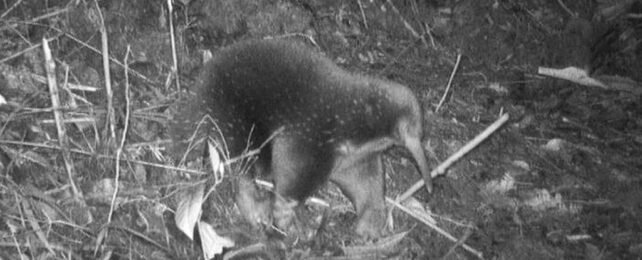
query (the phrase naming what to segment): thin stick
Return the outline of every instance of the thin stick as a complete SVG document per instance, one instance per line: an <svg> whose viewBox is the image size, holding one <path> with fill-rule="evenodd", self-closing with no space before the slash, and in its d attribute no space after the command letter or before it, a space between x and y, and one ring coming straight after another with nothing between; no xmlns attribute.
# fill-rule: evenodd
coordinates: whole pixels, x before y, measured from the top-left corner
<svg viewBox="0 0 642 260"><path fill-rule="evenodd" d="M75 185L73 178L75 174L73 165L71 159L68 142L63 122L65 118L60 110L60 102L55 71L55 63L52 57L51 51L48 45L47 39L43 38L42 43L45 60L45 68L47 76L47 81L49 88L54 116L56 123L56 127L58 135L58 140L62 150L63 159L68 176L71 188L75 198L81 198L82 195Z"/></svg>
<svg viewBox="0 0 642 260"><path fill-rule="evenodd" d="M180 86L178 68L177 54L176 51L175 36L173 22L173 9L172 0L167 0L168 10L169 23L170 33L170 40L172 51L173 66L172 67L172 73L174 76L176 84L177 90L179 93L180 91Z"/></svg>
<svg viewBox="0 0 642 260"><path fill-rule="evenodd" d="M414 218L418 220L439 233L448 239L454 242L458 243L458 239L439 227L429 221L425 220L423 217L404 206L399 203L399 201L396 201L386 196L386 201L399 209ZM461 247L474 255L480 259L483 259L483 254L475 249L463 243L462 243Z"/></svg>
<svg viewBox="0 0 642 260"><path fill-rule="evenodd" d="M458 54L456 62L454 67L452 71L448 82L447 87L436 109L435 108L435 112L438 112L445 101L446 98L449 91L450 90L452 81L457 70L458 69L461 58L461 54Z"/></svg>
<svg viewBox="0 0 642 260"><path fill-rule="evenodd" d="M449 167L462 157L473 149L503 125L509 118L509 114L503 114L501 117L479 134L472 140L447 159L436 168L431 171L431 175L433 178L439 175L444 174L447 168ZM413 195L417 190L421 189L424 185L423 179L418 181L397 199L397 201L403 201Z"/></svg>
<svg viewBox="0 0 642 260"><path fill-rule="evenodd" d="M116 202L117 195L119 190L120 168L120 160L123 148L125 144L126 139L129 125L130 113L130 86L129 82L128 73L125 73L125 94L126 104L125 117L124 128L121 135L121 140L119 145L116 151L116 155L114 185L114 193L113 191L107 223L110 223L112 218ZM130 53L130 47L131 46L127 45L124 61L126 68L128 68L128 60Z"/></svg>

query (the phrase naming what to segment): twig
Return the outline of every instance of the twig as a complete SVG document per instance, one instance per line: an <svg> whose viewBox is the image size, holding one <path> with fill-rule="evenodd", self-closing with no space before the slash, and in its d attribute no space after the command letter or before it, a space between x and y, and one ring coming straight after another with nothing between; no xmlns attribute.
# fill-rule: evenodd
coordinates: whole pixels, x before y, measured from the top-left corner
<svg viewBox="0 0 642 260"><path fill-rule="evenodd" d="M148 162L123 158L121 160L129 162L153 167L162 168L170 170L174 170L194 174L201 174L199 175L207 174L206 172L177 167L166 165ZM49 149L56 150L62 150L62 148L60 147L53 146L40 143L26 142L13 141L7 140L0 140L0 144L6 144L13 145L26 146ZM72 153L88 156L94 156L98 158L114 160L117 158L111 155L97 154L76 149L68 149ZM231 164L231 163L226 162L226 165Z"/></svg>
<svg viewBox="0 0 642 260"><path fill-rule="evenodd" d="M461 237L448 251L441 259L452 259L448 257L453 254L456 248L465 245L465 241L472 235L472 227L468 225L464 233ZM478 256L478 257L482 258L479 256Z"/></svg>
<svg viewBox="0 0 642 260"><path fill-rule="evenodd" d="M172 0L167 0L168 10L169 23L170 33L170 40L172 51L173 66L172 67L172 73L175 79L177 90L179 93L180 91L180 86L178 68L177 54L176 51L175 36L173 22L173 9Z"/></svg>
<svg viewBox="0 0 642 260"><path fill-rule="evenodd" d="M421 40L424 45L424 47L428 48L428 46L427 42L423 36L419 34L401 14L400 12L392 2L391 0L387 0L386 2L390 5L392 9L400 18L403 23L405 28L416 38Z"/></svg>
<svg viewBox="0 0 642 260"><path fill-rule="evenodd" d="M57 38L62 35L63 35L74 41L78 43L84 47L98 54L103 54L99 50L92 46L84 42L72 35L57 28L53 27L48 27L54 30L59 32L60 34L53 38ZM126 71L149 83L153 84L157 84L159 83L148 78L139 72L135 70L130 70ZM0 63L2 63L17 57L27 51L34 46L32 46L19 53L19 55L15 54L1 60L0 59ZM110 61L121 67L125 66L119 61L112 57L108 57ZM47 15L48 16L44 18L62 13L67 11L67 9L62 9ZM0 30L7 28L8 27L2 27ZM36 19L35 17L32 21ZM27 21L23 23L28 23ZM40 44L37 45L40 46Z"/></svg>
<svg viewBox="0 0 642 260"><path fill-rule="evenodd" d="M128 73L125 73L125 98L126 102L125 119L123 131L122 131L120 144L116 151L116 155L114 185L114 190L111 201L109 214L108 216L107 223L110 223L113 215L114 209L116 202L117 195L119 190L120 168L120 159L124 145L126 140L128 130L130 115L130 86L129 82ZM125 57L123 62L128 69L128 61L130 53L130 46L128 45L126 50Z"/></svg>
<svg viewBox="0 0 642 260"><path fill-rule="evenodd" d="M48 241L47 237L43 231L44 228L40 226L39 222L36 220L34 212L33 212L31 204L26 200L21 200L22 207L21 209L24 213L25 218L30 225L33 231L35 232L36 236L44 246L51 254L55 254L55 252Z"/></svg>
<svg viewBox="0 0 642 260"><path fill-rule="evenodd" d="M5 247L19 248L15 251L21 252L18 249L23 247L27 249L32 250L42 248L45 246L39 243L32 243L24 242L20 243L19 244L17 240L15 240L15 236L12 236L14 240L14 243L4 242L0 242L0 248ZM50 243L50 246L54 249L63 252L70 249L66 246L55 244L51 245Z"/></svg>
<svg viewBox="0 0 642 260"><path fill-rule="evenodd" d="M95 118L91 117L87 117L75 118L71 117L73 118L68 118L64 119L62 123L64 124L73 123L94 123L96 122ZM51 120L48 119L39 121L41 123L45 124L56 123L56 120Z"/></svg>
<svg viewBox="0 0 642 260"><path fill-rule="evenodd" d="M265 36L264 39L278 39L292 37L299 37L304 38L307 40L313 45L318 48L320 48L319 44L314 39L312 36L304 33L288 33L284 34L275 36Z"/></svg>
<svg viewBox="0 0 642 260"><path fill-rule="evenodd" d="M179 167L143 161L124 158L121 158L121 160L126 161L132 163L170 170L179 171L194 174L198 174L200 175L207 174L206 172ZM249 151L238 156L225 161L224 165L227 166L252 156L257 155L264 146L280 132L275 132L263 143L257 148ZM50 145L43 144L41 143L25 142L6 140L0 140L0 144L6 144L13 145L26 146L49 149L56 150L62 150L62 148ZM97 158L116 160L116 157L111 155L97 154L76 149L68 149L72 153L88 156L94 156Z"/></svg>
<svg viewBox="0 0 642 260"><path fill-rule="evenodd" d="M195 128L192 134L187 140L189 140L188 145L183 155L179 161L178 165L184 165L185 161L186 161L189 154L198 144L203 139L196 140L196 139L201 128L202 127L209 122L214 126L214 130L218 133L222 133L217 123L213 118L208 115L205 115L200 119ZM223 142L223 153L227 158L228 154L227 143Z"/></svg>
<svg viewBox="0 0 642 260"><path fill-rule="evenodd" d="M2 19L16 7L24 0L17 0L15 3L4 12L0 15L0 20Z"/></svg>
<svg viewBox="0 0 642 260"><path fill-rule="evenodd" d="M364 10L363 4L362 4L361 0L357 0L357 3L359 7L362 18L364 24L364 28L367 29L368 29L368 25L366 17Z"/></svg>
<svg viewBox="0 0 642 260"><path fill-rule="evenodd" d="M543 23L534 12L527 8L523 6L519 6L525 11L529 14L530 18L539 26L534 26L544 31L549 34L552 34L557 33L556 30Z"/></svg>
<svg viewBox="0 0 642 260"><path fill-rule="evenodd" d="M445 101L446 98L449 92L452 82L452 81L457 70L458 69L461 58L461 54L458 54L456 62L454 67L451 73L446 89L438 105L435 110L435 112L438 112Z"/></svg>
<svg viewBox="0 0 642 260"><path fill-rule="evenodd" d="M578 17L577 13L571 11L562 1L563 0L557 0L557 1L562 8L563 9L573 17Z"/></svg>
<svg viewBox="0 0 642 260"><path fill-rule="evenodd" d="M84 47L98 54L103 54L99 50L95 48L95 47L88 44L67 33L55 28L52 29L57 30L62 33L67 37L78 43ZM148 78L139 72L135 70L130 70L126 72L128 72L149 83L153 84L157 84L159 83ZM109 61L123 68L124 68L124 64L112 57L109 57Z"/></svg>
<svg viewBox="0 0 642 260"><path fill-rule="evenodd" d="M425 29L424 29L426 33L429 37L431 44L433 48L433 49L437 49L437 46L434 37L432 33L432 28L428 25L429 24L424 22L423 24Z"/></svg>
<svg viewBox="0 0 642 260"><path fill-rule="evenodd" d="M0 136L4 136L4 133L7 127L17 116L19 110L15 109L17 110L12 111L7 117L3 119L4 123L3 121L1 128L0 126Z"/></svg>
<svg viewBox="0 0 642 260"><path fill-rule="evenodd" d="M435 177L444 173L445 173L445 170L487 138L504 124L509 118L509 114L503 114L501 117L479 134L472 140L447 159L436 168L431 171L431 177ZM403 201L411 196L418 190L425 185L423 179L422 179L418 181L397 199L397 201Z"/></svg>
<svg viewBox="0 0 642 260"><path fill-rule="evenodd" d="M113 91L111 85L111 79L109 65L109 52L107 32L104 21L104 18L97 2L97 0L95 0L96 7L100 20L101 45L105 87L107 98L107 118L106 123L109 130L110 137L110 141L115 140L115 118L113 104Z"/></svg>
<svg viewBox="0 0 642 260"><path fill-rule="evenodd" d="M395 56L393 60L386 65L381 71L377 73L377 76L384 76L393 65L398 62L401 57L402 57L411 49L412 45L408 45L396 56Z"/></svg>
<svg viewBox="0 0 642 260"><path fill-rule="evenodd" d="M71 158L68 144L69 142L66 135L63 122L65 118L60 110L60 102L55 71L55 63L52 57L51 51L48 45L47 39L43 38L42 43L45 60L45 68L47 76L47 81L49 88L54 116L56 123L56 127L58 135L58 140L62 150L63 159L68 176L71 188L75 198L81 198L82 195L75 185L73 178L75 174Z"/></svg>
<svg viewBox="0 0 642 260"><path fill-rule="evenodd" d="M69 11L67 10L69 9L66 8L62 9L56 10L50 13L39 16L31 19L27 21L23 21L5 26L4 27L0 27L0 31L3 30L7 29L14 28L20 24L25 24L34 23L40 20L47 19L51 17L56 16L63 13Z"/></svg>
<svg viewBox="0 0 642 260"><path fill-rule="evenodd" d="M225 165L228 165L244 159L250 157L257 155L260 151L262 149L271 141L284 131L285 127L281 127L275 131L257 148L249 151L239 156L232 158L231 158L225 162Z"/></svg>
<svg viewBox="0 0 642 260"><path fill-rule="evenodd" d="M66 88L70 90L74 90L90 92L96 92L100 90L100 89L96 87L79 84L77 84L66 82L68 83L65 83ZM41 83L46 84L46 78L42 76L37 74L31 73L31 75L32 79L36 81ZM40 47L40 44L36 45Z"/></svg>
<svg viewBox="0 0 642 260"><path fill-rule="evenodd" d="M139 238L152 245L162 250L166 253L169 253L170 257L171 255L171 251L167 249L167 247L160 244L153 239L152 239L148 237L144 234L136 231L130 228L122 226L111 224L110 224L105 227L107 228L119 230L132 235Z"/></svg>
<svg viewBox="0 0 642 260"><path fill-rule="evenodd" d="M30 51L41 47L41 44L35 44L9 56L4 58L0 60L0 63L5 63L5 62L20 56L25 53L26 53Z"/></svg>
<svg viewBox="0 0 642 260"><path fill-rule="evenodd" d="M386 201L412 217L420 221L426 225L439 233L448 239L452 241L457 243L458 239L439 227L429 221L426 221L423 217L404 206L400 204L398 200L396 201L386 196ZM462 243L461 247L474 255L480 259L483 259L483 254L475 249L463 243Z"/></svg>

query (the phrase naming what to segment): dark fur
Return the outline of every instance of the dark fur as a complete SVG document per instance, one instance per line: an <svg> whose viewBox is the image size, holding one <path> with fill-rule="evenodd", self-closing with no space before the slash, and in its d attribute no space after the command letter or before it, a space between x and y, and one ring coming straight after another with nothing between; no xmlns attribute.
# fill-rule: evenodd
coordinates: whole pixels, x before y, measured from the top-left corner
<svg viewBox="0 0 642 260"><path fill-rule="evenodd" d="M409 89L399 84L350 73L340 68L323 56L299 44L275 40L262 40L236 44L219 52L207 66L196 96L189 100L173 121L173 131L182 139L202 116L209 115L216 119L231 155L236 157L246 148L249 139L251 148L256 148L277 130L283 130L260 152L255 171L274 180L277 198L273 206L273 215L278 226L287 226L290 218L282 216L289 198L299 201L310 195L329 179L336 183L352 201L359 216L357 230L361 235L378 236L385 216L383 175L380 160L381 152L394 145L404 146L410 151L428 186L431 186L427 164L420 143L422 135L422 112L416 98Z"/></svg>

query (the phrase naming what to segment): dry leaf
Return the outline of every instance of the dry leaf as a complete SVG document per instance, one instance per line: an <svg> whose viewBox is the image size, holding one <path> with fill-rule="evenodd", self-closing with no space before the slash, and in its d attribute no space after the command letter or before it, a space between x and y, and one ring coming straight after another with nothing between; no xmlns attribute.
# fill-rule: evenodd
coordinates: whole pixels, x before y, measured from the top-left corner
<svg viewBox="0 0 642 260"><path fill-rule="evenodd" d="M513 177L509 174L505 173L502 178L501 180L492 180L487 183L485 189L489 192L501 194L504 194L514 188L515 181Z"/></svg>
<svg viewBox="0 0 642 260"><path fill-rule="evenodd" d="M226 237L219 236L213 228L212 226L202 221L198 223L198 230L201 240L201 246L203 253L204 259L212 259L218 254L222 253L224 248L234 247L235 243L230 239Z"/></svg>
<svg viewBox="0 0 642 260"><path fill-rule="evenodd" d="M210 164L212 168L212 172L214 173L215 181L215 185L220 183L223 179L224 175L224 165L221 160L218 152L215 146L210 142L208 142L208 152L209 156Z"/></svg>
<svg viewBox="0 0 642 260"><path fill-rule="evenodd" d="M175 222L177 227L191 239L193 239L193 235L195 225L197 224L200 218L202 207L204 191L204 184L199 184L192 190L186 191L183 196L179 204L175 214Z"/></svg>
<svg viewBox="0 0 642 260"><path fill-rule="evenodd" d="M565 142L564 140L557 138L549 140L544 146L543 144L542 149L549 151L555 152L560 151L564 148Z"/></svg>

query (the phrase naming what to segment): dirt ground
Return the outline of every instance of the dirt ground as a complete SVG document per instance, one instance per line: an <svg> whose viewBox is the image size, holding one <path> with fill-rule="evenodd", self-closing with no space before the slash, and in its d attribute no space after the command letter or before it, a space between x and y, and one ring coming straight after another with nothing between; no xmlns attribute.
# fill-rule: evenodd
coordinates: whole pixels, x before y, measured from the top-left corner
<svg viewBox="0 0 642 260"><path fill-rule="evenodd" d="M288 0L184 0L173 2L171 13L165 1L126 1L5 0L0 3L0 210L0 259L203 259L204 250L224 250L217 259L642 259L642 0L519 1L431 0L356 0L350 1ZM330 206L310 202L298 215L316 232L311 240L277 242L243 222L234 203L236 176L248 166L248 159L229 164L222 179L211 174L200 160L181 160L182 154L170 150L167 127L181 92L193 91L204 60L223 46L254 38L285 38L309 44L348 70L385 78L407 85L414 91L425 109L425 150L434 168L504 114L511 116L508 122L436 179L433 194L420 190L402 206L414 212L415 217L392 206L388 220L393 236L366 241L353 234L354 211L335 186L329 185L314 196ZM391 150L385 160L387 197L395 198L420 179L412 162L400 148ZM213 240L205 234L190 240L176 220L184 218L186 200L202 209L202 220L223 238ZM540 67L559 69L573 67L587 73L582 84L539 74ZM46 39L52 58L47 57L42 39ZM208 192L205 201L197 191L205 187ZM49 61L55 64L55 73L47 73Z"/></svg>

